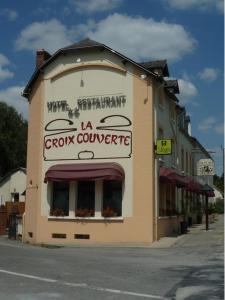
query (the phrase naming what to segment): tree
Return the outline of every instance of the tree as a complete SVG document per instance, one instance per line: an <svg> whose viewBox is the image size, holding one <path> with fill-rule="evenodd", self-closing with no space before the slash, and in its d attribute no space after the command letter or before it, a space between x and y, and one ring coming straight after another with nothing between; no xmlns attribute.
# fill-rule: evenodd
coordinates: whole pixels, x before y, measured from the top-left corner
<svg viewBox="0 0 225 300"><path fill-rule="evenodd" d="M27 121L23 119L23 117L12 107L3 102L0 102L0 176L4 176L8 172L15 168L20 167L26 167L26 159L27 137Z"/></svg>
<svg viewBox="0 0 225 300"><path fill-rule="evenodd" d="M215 186L216 187L217 187L220 192L224 195L224 174L220 175L222 176L214 175L213 179L213 183Z"/></svg>

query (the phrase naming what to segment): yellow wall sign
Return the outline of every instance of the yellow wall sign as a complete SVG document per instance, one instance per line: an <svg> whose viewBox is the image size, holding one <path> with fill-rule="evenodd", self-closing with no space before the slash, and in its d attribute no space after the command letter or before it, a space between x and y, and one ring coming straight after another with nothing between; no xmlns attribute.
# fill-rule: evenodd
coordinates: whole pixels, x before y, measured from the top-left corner
<svg viewBox="0 0 225 300"><path fill-rule="evenodd" d="M172 140L170 139L157 139L156 142L156 154L159 155L168 155L172 154Z"/></svg>

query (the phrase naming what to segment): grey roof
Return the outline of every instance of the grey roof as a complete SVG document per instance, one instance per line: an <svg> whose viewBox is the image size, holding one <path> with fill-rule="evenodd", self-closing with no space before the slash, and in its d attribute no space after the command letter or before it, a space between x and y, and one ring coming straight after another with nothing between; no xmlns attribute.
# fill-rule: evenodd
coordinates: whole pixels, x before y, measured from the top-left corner
<svg viewBox="0 0 225 300"><path fill-rule="evenodd" d="M161 69L164 77L168 77L169 76L169 72L167 62L167 60L154 60L156 61L151 61L141 62L140 65L141 65L145 68L154 72L155 69Z"/></svg>
<svg viewBox="0 0 225 300"><path fill-rule="evenodd" d="M179 88L178 81L176 80L166 80L165 83L165 89L166 87L169 91L175 93L173 94L178 94L180 93Z"/></svg>
<svg viewBox="0 0 225 300"><path fill-rule="evenodd" d="M40 74L42 70L60 55L66 52L75 51L82 49L94 48L98 48L104 50L104 49L114 53L122 59L124 63L129 62L141 69L143 70L143 72L152 76L157 80L161 82L162 82L162 79L150 69L148 69L142 65L132 60L118 52L103 44L92 40L87 38L76 43L70 45L66 47L62 48L57 51L44 62L40 67L35 70L32 76L26 86L23 92L23 96L29 98L29 95L32 89L32 87L34 83Z"/></svg>
<svg viewBox="0 0 225 300"><path fill-rule="evenodd" d="M84 39L78 42L72 44L61 49L62 51L66 50L70 50L83 48L99 46L103 47L104 46L103 44L96 41L92 40L88 38Z"/></svg>

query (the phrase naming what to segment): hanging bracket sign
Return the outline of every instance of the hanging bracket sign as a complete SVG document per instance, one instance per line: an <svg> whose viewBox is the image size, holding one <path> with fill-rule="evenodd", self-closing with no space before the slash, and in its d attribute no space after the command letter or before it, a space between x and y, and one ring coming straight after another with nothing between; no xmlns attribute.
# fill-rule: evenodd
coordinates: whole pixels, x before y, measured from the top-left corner
<svg viewBox="0 0 225 300"><path fill-rule="evenodd" d="M157 139L156 142L156 154L159 155L171 155L172 153L172 140L170 139Z"/></svg>
<svg viewBox="0 0 225 300"><path fill-rule="evenodd" d="M200 159L197 163L197 174L198 176L202 176L215 175L215 170L214 161L210 159Z"/></svg>

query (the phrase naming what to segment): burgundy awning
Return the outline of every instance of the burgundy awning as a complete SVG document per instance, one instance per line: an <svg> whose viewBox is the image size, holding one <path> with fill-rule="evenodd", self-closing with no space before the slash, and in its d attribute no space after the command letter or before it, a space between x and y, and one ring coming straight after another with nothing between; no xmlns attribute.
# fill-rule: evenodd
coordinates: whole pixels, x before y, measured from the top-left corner
<svg viewBox="0 0 225 300"><path fill-rule="evenodd" d="M167 182L176 185L178 187L185 187L187 183L184 176L183 176L178 173L173 169L165 167L161 167L160 170L160 178L161 182Z"/></svg>
<svg viewBox="0 0 225 300"><path fill-rule="evenodd" d="M123 168L119 164L115 163L82 163L84 164L78 163L80 164L62 164L54 165L49 168L45 174L44 182L51 181L66 181L87 180L116 180L121 181L124 179L125 175Z"/></svg>
<svg viewBox="0 0 225 300"><path fill-rule="evenodd" d="M161 167L160 170L160 178L161 182L167 182L175 185L179 188L184 188L185 190L199 194L202 193L202 185L191 177L189 176L185 176L181 175L178 173L173 169L165 167Z"/></svg>
<svg viewBox="0 0 225 300"><path fill-rule="evenodd" d="M210 192L206 192L205 195L209 197L215 197L215 195L214 191L208 191Z"/></svg>
<svg viewBox="0 0 225 300"><path fill-rule="evenodd" d="M202 193L202 188L203 186L198 182L190 177L187 176L186 179L187 177L187 184L185 188L188 191L193 192L198 194Z"/></svg>

